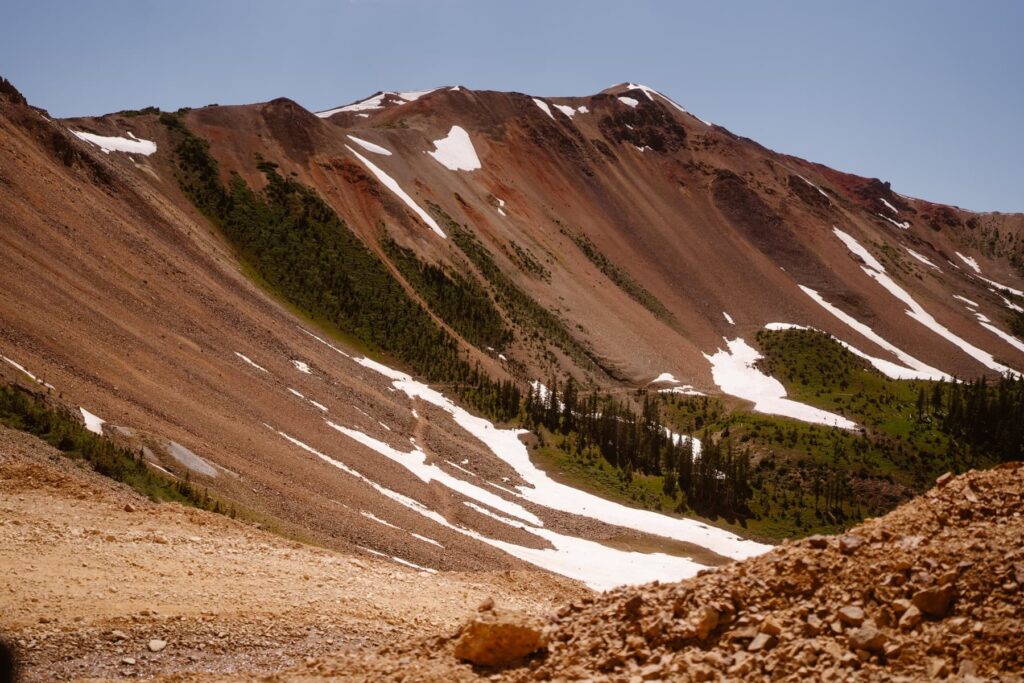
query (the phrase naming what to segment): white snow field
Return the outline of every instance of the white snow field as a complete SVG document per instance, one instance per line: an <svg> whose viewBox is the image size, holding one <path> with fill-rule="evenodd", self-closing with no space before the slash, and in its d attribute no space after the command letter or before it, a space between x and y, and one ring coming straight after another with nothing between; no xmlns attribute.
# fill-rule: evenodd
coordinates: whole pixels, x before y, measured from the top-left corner
<svg viewBox="0 0 1024 683"><path fill-rule="evenodd" d="M491 538L471 529L449 522L447 518L416 500L380 485L347 465L315 449L287 434L266 425L294 445L367 484L382 495L437 524L501 550L544 569L583 581L596 590L606 590L625 583L643 583L655 580L671 581L691 576L704 567L689 559L658 553L649 554L616 550L602 544L561 534L503 516L481 505L466 500L467 506L502 523L530 532L550 542L553 547L541 549L529 548ZM770 546L762 546L757 552L766 551ZM366 547L371 553L384 554Z"/></svg>
<svg viewBox="0 0 1024 683"><path fill-rule="evenodd" d="M537 98L532 98L532 101L553 120L556 120L550 109L549 105L544 101Z"/></svg>
<svg viewBox="0 0 1024 683"><path fill-rule="evenodd" d="M391 156L393 152L381 146L371 142L363 140L352 135L347 135L348 138L367 151L376 154L384 156Z"/></svg>
<svg viewBox="0 0 1024 683"><path fill-rule="evenodd" d="M891 294L907 306L906 314L913 319L953 344L987 367L1000 373L1010 373L1016 376L1017 372L995 360L991 354L969 343L941 324L918 303L912 298L910 294L889 277L882 265L862 246L851 236L834 226L833 231L851 252L861 257L865 264L862 269L868 276L875 280Z"/></svg>
<svg viewBox="0 0 1024 683"><path fill-rule="evenodd" d="M340 112L362 112L380 109L384 108L384 99L388 96L396 97L403 101L396 103L400 105L414 101L427 94L434 92L437 88L424 90L403 92L383 92L360 101L351 104L314 113L319 117L326 118Z"/></svg>
<svg viewBox="0 0 1024 683"><path fill-rule="evenodd" d="M588 113L588 110L586 106L581 106L577 108L567 105L554 104L553 106L571 119L578 113Z"/></svg>
<svg viewBox="0 0 1024 683"><path fill-rule="evenodd" d="M458 171L473 171L481 168L481 164L468 133L461 126L453 125L445 138L433 141L436 150L427 153L449 170Z"/></svg>
<svg viewBox="0 0 1024 683"><path fill-rule="evenodd" d="M969 257L962 254L957 250L955 253L958 258L959 258L973 270L979 274L982 272L977 262L973 257Z"/></svg>
<svg viewBox="0 0 1024 683"><path fill-rule="evenodd" d="M155 142L137 138L129 132L130 138L102 136L81 131L70 130L73 135L100 148L104 153L108 154L113 151L138 154L148 156L157 151L157 146Z"/></svg>
<svg viewBox="0 0 1024 683"><path fill-rule="evenodd" d="M634 98L625 96L621 96L616 98L622 103L632 108L638 107L639 101Z"/></svg>
<svg viewBox="0 0 1024 683"><path fill-rule="evenodd" d="M786 398L786 391L781 382L757 369L755 364L762 356L741 338L726 340L727 350L718 349L713 355L703 354L711 364L713 380L725 393L754 402L754 411L788 417L810 423L838 427L849 430L858 429L858 425L845 417Z"/></svg>
<svg viewBox="0 0 1024 683"><path fill-rule="evenodd" d="M995 288L1013 294L1017 296L1024 297L1024 291L1014 288L980 276L978 274L977 279L981 280Z"/></svg>
<svg viewBox="0 0 1024 683"><path fill-rule="evenodd" d="M448 238L444 232L434 219L409 196L394 179L366 158L347 145L347 149L362 162L365 167L383 184L397 196L429 227L442 238Z"/></svg>
<svg viewBox="0 0 1024 683"><path fill-rule="evenodd" d="M79 407L84 421L85 428L89 431L102 436L103 434L103 424L105 424L105 420L92 413L83 407Z"/></svg>
<svg viewBox="0 0 1024 683"><path fill-rule="evenodd" d="M905 221L899 222L889 217L882 214L875 214L879 217L901 229L906 230L910 229L910 225L909 221Z"/></svg>

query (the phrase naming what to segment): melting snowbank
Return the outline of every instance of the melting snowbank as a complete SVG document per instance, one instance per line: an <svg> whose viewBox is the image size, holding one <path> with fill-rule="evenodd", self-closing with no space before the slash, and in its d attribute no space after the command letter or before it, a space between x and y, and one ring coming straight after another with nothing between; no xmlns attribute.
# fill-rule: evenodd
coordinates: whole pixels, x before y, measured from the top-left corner
<svg viewBox="0 0 1024 683"><path fill-rule="evenodd" d="M114 151L139 154L149 156L157 151L157 143L147 140L140 139L129 133L132 138L102 136L81 131L69 131L77 137L98 147L106 154Z"/></svg>
<svg viewBox="0 0 1024 683"><path fill-rule="evenodd" d="M363 140L352 135L347 135L348 138L367 151L376 154L384 156L391 156L393 152L381 146L371 142Z"/></svg>
<svg viewBox="0 0 1024 683"><path fill-rule="evenodd" d="M449 413L456 423L487 446L496 456L511 466L528 485L517 487L517 491L525 500L553 509L599 520L611 524L694 544L730 558L741 559L762 553L771 547L766 545L743 539L729 532L709 526L695 520L676 518L654 512L632 508L556 482L531 462L526 447L519 438L526 430L496 428L490 421L471 414L435 390L403 373L366 358L357 358L356 362L391 379L394 387L411 397L420 399Z"/></svg>
<svg viewBox="0 0 1024 683"><path fill-rule="evenodd" d="M82 407L79 408L84 421L85 428L89 431L102 436L103 434L103 425L106 421Z"/></svg>
<svg viewBox="0 0 1024 683"><path fill-rule="evenodd" d="M755 364L762 356L741 338L726 341L728 350L719 349L712 355L704 354L712 366L713 379L723 392L754 402L754 411L788 417L810 423L839 427L848 430L858 429L858 425L847 418L786 398L786 391L781 382L757 369Z"/></svg>
<svg viewBox="0 0 1024 683"><path fill-rule="evenodd" d="M445 138L434 141L436 150L428 153L436 160L451 171L473 171L481 168L481 164L468 133L461 126L453 125Z"/></svg>

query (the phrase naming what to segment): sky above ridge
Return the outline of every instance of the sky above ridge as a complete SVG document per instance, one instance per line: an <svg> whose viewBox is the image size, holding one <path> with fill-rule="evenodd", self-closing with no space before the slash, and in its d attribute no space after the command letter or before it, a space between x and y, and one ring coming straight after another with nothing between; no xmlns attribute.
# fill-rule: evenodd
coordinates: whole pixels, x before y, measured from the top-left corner
<svg viewBox="0 0 1024 683"><path fill-rule="evenodd" d="M98 114L153 105L163 108L256 102L286 96L313 110L327 109L384 90L415 90L444 84L552 96L588 95L625 80L653 86L702 117L777 150L847 171L888 180L897 192L976 210L1024 211L1024 1L963 2L908 0L897 2L738 1L426 0L177 0L173 2L32 0L7 6L0 22L0 71L36 105L59 117Z"/></svg>

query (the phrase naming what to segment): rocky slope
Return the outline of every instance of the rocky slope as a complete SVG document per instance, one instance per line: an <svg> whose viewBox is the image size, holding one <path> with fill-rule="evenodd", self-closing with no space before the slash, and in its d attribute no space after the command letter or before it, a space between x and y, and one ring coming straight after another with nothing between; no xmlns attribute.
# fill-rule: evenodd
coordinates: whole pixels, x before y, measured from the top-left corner
<svg viewBox="0 0 1024 683"><path fill-rule="evenodd" d="M1024 500L1024 464L1014 463L990 471L944 476L930 492L882 518L871 520L838 537L814 537L782 545L762 556L706 572L688 581L618 589L561 606L538 631L547 642L529 660L493 670L455 663L460 656L477 659L488 639L475 624L506 623L532 628L528 617L509 613L475 619L461 632L434 644L393 647L371 657L336 659L320 668L332 677L372 680L472 680L474 676L490 674L489 680L707 681L712 680L903 680L1020 681L1024 676ZM418 668L394 666L401 657L416 657ZM498 640L488 654L516 654Z"/></svg>

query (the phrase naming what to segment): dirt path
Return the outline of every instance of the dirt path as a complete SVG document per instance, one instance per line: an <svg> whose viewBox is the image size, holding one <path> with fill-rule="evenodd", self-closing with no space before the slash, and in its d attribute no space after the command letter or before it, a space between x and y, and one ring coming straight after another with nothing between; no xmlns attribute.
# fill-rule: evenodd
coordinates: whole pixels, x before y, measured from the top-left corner
<svg viewBox="0 0 1024 683"><path fill-rule="evenodd" d="M304 665L307 659L358 652L393 642L452 632L489 595L499 604L533 613L549 612L555 604L585 592L578 584L539 572L426 573L410 570L386 561L366 560L290 541L228 518L174 505L154 505L122 487L78 467L36 439L0 427L0 632L17 646L27 681L223 673L245 677Z"/></svg>

